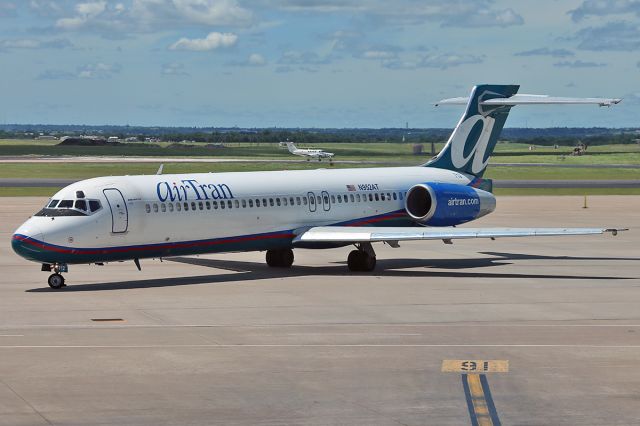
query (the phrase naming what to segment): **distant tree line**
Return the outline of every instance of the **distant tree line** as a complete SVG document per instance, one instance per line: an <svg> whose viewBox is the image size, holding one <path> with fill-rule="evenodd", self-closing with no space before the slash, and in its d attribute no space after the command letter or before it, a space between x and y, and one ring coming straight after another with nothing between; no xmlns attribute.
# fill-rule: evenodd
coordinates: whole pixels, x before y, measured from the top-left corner
<svg viewBox="0 0 640 426"><path fill-rule="evenodd" d="M275 143L288 140L307 145L322 143L403 143L421 143L444 142L452 131L444 128L424 129L385 128L381 129L291 129L269 128L264 129L168 127L98 126L14 125L1 125L0 130L0 139L28 139L36 137L41 134L63 136L95 135L104 137L117 136L122 139L135 138L141 142L148 138L155 138L166 141L177 142L185 140L197 142L221 144L228 143ZM507 128L502 131L501 140L545 146L574 146L581 142L591 145L636 143L640 137L640 129L583 128Z"/></svg>

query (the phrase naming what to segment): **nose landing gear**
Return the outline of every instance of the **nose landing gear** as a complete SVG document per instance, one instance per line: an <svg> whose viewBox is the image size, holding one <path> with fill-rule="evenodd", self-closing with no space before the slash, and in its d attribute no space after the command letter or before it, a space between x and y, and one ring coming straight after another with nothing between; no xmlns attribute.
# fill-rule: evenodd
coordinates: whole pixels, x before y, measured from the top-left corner
<svg viewBox="0 0 640 426"><path fill-rule="evenodd" d="M49 276L48 281L49 286L53 289L59 289L65 286L65 282L64 278L61 274L57 273L56 273Z"/></svg>
<svg viewBox="0 0 640 426"><path fill-rule="evenodd" d="M62 288L66 286L64 277L61 274L61 272L68 272L68 268L67 264L43 264L41 271L54 271L54 274L50 275L48 279L48 285L53 289L57 290Z"/></svg>

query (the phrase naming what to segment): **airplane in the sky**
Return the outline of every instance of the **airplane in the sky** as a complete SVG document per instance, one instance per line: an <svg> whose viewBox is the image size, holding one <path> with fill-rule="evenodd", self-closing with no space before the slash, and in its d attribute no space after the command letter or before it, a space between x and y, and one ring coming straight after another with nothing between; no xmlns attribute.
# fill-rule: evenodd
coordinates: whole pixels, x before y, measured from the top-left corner
<svg viewBox="0 0 640 426"><path fill-rule="evenodd" d="M266 251L266 263L272 267L290 268L294 260L293 248L322 249L354 245L347 262L350 271L372 271L377 264L373 243L384 242L393 247L406 240L440 240L450 244L454 239L615 234L621 229L593 228L478 228L458 226L491 213L496 207L491 181L482 177L511 107L518 105L553 104L593 104L608 106L619 103L620 99L590 98L562 98L517 94L518 85L480 85L473 88L470 97L444 100L437 104L467 104L466 110L442 151L433 159L422 166L385 168L328 169L260 172L164 174L94 178L74 183L55 194L42 209L18 228L12 238L12 249L22 257L42 264L42 271L53 271L47 282L54 290L65 286L62 274L70 264L102 264L106 262L133 260L140 270L139 259L238 251Z"/></svg>
<svg viewBox="0 0 640 426"><path fill-rule="evenodd" d="M316 159L321 162L323 158L328 158L330 163L335 154L318 149L307 149L297 148L293 142L288 141L283 143L287 146L289 152L295 155L306 157L308 162L311 159Z"/></svg>

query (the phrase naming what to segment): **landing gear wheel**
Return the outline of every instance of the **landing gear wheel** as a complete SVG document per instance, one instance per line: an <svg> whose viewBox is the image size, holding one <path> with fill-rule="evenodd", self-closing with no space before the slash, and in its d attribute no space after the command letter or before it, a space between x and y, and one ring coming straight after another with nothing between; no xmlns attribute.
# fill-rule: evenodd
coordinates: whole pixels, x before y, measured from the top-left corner
<svg viewBox="0 0 640 426"><path fill-rule="evenodd" d="M280 261L281 261L280 265L278 266L285 268L289 268L293 265L294 261L294 255L293 250L289 249L286 249L281 251Z"/></svg>
<svg viewBox="0 0 640 426"><path fill-rule="evenodd" d="M63 276L57 273L56 273L49 276L48 281L49 286L53 289L59 289L65 286L65 281Z"/></svg>
<svg viewBox="0 0 640 426"><path fill-rule="evenodd" d="M292 249L283 249L281 250L268 250L266 253L266 263L271 267L290 268L294 261L294 255Z"/></svg>
<svg viewBox="0 0 640 426"><path fill-rule="evenodd" d="M354 250L349 253L347 261L348 266L349 270L356 272L369 272L374 270L376 265L376 257L372 256L365 252L360 250Z"/></svg>

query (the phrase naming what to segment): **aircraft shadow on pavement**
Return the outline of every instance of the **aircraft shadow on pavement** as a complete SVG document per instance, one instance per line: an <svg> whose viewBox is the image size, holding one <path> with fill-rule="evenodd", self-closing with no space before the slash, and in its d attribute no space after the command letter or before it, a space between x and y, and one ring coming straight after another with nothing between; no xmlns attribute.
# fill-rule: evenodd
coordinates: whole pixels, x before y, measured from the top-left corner
<svg viewBox="0 0 640 426"><path fill-rule="evenodd" d="M181 277L174 277L85 284L72 284L62 290L72 292L117 290L181 286L203 284L240 283L267 279L312 276L322 276L335 277L348 275L361 276L369 276L432 278L469 278L550 279L561 280L574 279L613 280L634 279L625 277L553 274L505 273L478 271L458 271L466 269L493 267L512 264L509 260L534 259L589 260L638 260L634 258L581 257L524 255L507 253L482 252L492 257L457 259L379 259L375 273L351 273L346 268L346 262L336 262L330 266L313 266L295 265L290 269L270 268L265 263L191 257L177 257L165 260L174 262L229 271L230 273ZM48 288L27 289L26 292L44 292L55 291ZM427 270L415 270L423 267Z"/></svg>

